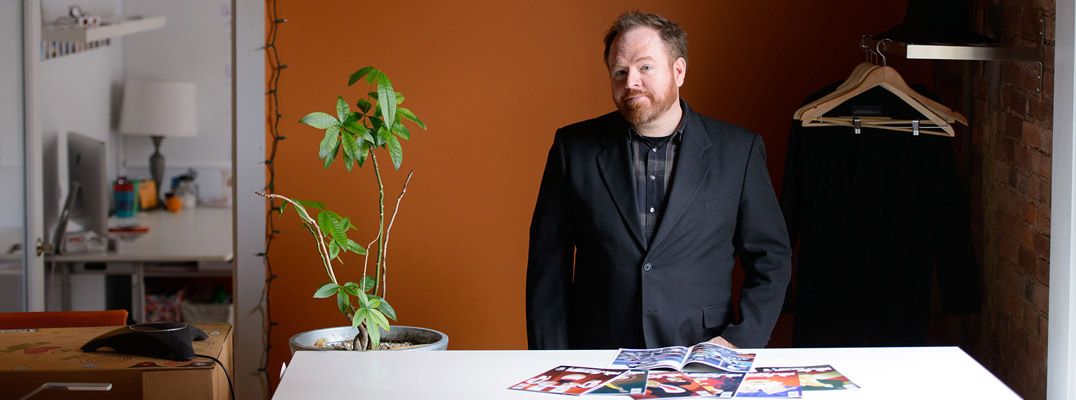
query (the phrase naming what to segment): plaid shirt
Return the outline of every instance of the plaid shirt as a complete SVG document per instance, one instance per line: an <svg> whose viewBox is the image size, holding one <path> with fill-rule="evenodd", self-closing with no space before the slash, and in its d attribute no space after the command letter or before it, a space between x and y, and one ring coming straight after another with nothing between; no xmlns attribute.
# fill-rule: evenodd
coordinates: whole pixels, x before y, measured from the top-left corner
<svg viewBox="0 0 1076 400"><path fill-rule="evenodd" d="M650 138L641 135L632 128L629 128L628 140L633 169L633 182L636 198L637 210L644 233L645 241L649 244L663 213L669 186L675 165L675 160L679 150L685 124L682 117L681 121L672 135L660 138Z"/></svg>

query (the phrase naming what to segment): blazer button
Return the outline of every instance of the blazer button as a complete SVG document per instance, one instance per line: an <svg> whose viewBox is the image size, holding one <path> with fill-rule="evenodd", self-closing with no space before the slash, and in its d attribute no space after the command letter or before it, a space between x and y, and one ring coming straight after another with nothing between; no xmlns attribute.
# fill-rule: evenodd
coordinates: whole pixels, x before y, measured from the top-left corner
<svg viewBox="0 0 1076 400"><path fill-rule="evenodd" d="M647 263L643 266L643 270L646 271L650 271L652 268L652 264L648 263Z"/></svg>

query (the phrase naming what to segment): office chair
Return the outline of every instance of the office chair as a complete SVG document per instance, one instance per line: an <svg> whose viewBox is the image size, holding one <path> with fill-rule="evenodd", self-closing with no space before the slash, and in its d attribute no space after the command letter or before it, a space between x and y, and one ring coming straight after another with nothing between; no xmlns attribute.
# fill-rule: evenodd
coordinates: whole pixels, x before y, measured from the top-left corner
<svg viewBox="0 0 1076 400"><path fill-rule="evenodd" d="M111 326L121 326L126 325L128 310L105 310L103 311L71 311L49 312L0 312L0 329L19 329L42 328L76 327Z"/></svg>

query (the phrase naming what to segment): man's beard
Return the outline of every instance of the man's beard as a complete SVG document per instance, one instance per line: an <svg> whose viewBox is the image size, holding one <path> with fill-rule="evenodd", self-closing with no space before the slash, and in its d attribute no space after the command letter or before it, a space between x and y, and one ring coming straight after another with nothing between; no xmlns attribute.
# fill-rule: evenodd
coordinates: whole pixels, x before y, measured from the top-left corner
<svg viewBox="0 0 1076 400"><path fill-rule="evenodd" d="M621 113L633 126L637 126L649 123L655 120L671 107L678 99L675 85L670 84L667 89L665 95L658 99L651 93L644 90L630 90L619 99L614 102ZM630 97L644 95L649 101L645 103L639 100L628 102Z"/></svg>

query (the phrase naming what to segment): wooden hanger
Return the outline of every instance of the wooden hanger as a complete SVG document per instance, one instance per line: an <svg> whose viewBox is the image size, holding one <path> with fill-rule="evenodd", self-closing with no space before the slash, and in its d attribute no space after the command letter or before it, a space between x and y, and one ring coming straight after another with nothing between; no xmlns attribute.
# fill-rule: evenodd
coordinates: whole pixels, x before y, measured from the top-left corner
<svg viewBox="0 0 1076 400"><path fill-rule="evenodd" d="M876 53L882 57L883 66L878 66L863 62L855 67L851 75L833 92L798 109L794 114L794 118L802 120L805 127L818 126L851 126L857 129L867 127L906 132L951 136L955 135L951 124L960 123L967 126L967 119L961 114L918 93L907 84L896 70L886 65L883 51L876 48ZM926 120L900 120L884 117L825 117L826 113L854 97L878 86L891 92L926 118Z"/></svg>
<svg viewBox="0 0 1076 400"><path fill-rule="evenodd" d="M965 117L940 104L929 99L910 88L896 70L888 66L881 66L869 70L860 83L838 95L807 108L800 116L804 126L830 126L839 121L850 120L850 117L841 118L823 117L826 113L850 99L871 89L880 86L891 92L926 118L919 122L920 129L938 127L949 136L955 136L951 123L961 123L967 126L967 121ZM861 126L885 128L893 128L897 126L906 126L912 124L912 120L901 120L869 118L861 120Z"/></svg>

